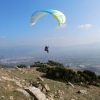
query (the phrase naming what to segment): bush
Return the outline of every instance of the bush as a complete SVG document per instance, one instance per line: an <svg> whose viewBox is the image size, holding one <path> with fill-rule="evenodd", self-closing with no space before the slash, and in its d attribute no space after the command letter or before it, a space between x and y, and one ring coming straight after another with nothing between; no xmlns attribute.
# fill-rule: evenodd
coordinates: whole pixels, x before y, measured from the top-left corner
<svg viewBox="0 0 100 100"><path fill-rule="evenodd" d="M51 66L65 66L61 63L50 60L48 60L47 64Z"/></svg>
<svg viewBox="0 0 100 100"><path fill-rule="evenodd" d="M35 70L46 73L49 69L49 67L40 67Z"/></svg>
<svg viewBox="0 0 100 100"><path fill-rule="evenodd" d="M16 67L20 68L26 68L27 66L23 64L21 64Z"/></svg>
<svg viewBox="0 0 100 100"><path fill-rule="evenodd" d="M99 81L100 79L100 74L98 77Z"/></svg>
<svg viewBox="0 0 100 100"><path fill-rule="evenodd" d="M79 81L79 77L78 76L73 70L67 69L63 67L51 67L53 68L49 68L46 73L46 77L49 78L56 80L62 81L65 82L69 81L72 82L78 82Z"/></svg>
<svg viewBox="0 0 100 100"><path fill-rule="evenodd" d="M46 73L45 76L45 77L55 80L64 82L68 82L69 81L73 83L77 83L78 84L79 82L83 82L85 86L86 85L92 85L99 86L100 84L100 76L96 77L98 76L93 72L89 70L79 71L77 71L77 73L71 69L68 69L63 66L63 64L49 60L48 59L48 63L45 64L37 63L34 65L32 65L32 67L36 66L34 67L40 67L35 70ZM45 65L47 64L51 66L49 66Z"/></svg>
<svg viewBox="0 0 100 100"><path fill-rule="evenodd" d="M97 81L97 77L95 73L89 70L84 70L83 73L87 75L88 79L91 81Z"/></svg>

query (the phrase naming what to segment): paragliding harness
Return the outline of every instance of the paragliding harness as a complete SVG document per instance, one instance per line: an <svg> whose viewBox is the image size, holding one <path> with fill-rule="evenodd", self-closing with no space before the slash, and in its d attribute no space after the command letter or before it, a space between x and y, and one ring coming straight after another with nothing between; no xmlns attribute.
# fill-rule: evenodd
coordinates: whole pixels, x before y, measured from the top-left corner
<svg viewBox="0 0 100 100"><path fill-rule="evenodd" d="M48 54L49 52L48 48L50 47L46 46L45 46L44 50L47 51Z"/></svg>

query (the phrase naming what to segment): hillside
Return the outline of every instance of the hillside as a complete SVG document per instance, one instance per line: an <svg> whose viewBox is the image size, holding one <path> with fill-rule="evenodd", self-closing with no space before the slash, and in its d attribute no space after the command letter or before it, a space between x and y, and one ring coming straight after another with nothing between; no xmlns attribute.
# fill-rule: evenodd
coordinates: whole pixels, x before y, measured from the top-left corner
<svg viewBox="0 0 100 100"><path fill-rule="evenodd" d="M20 91L18 91L18 89L22 89L24 90L26 88L34 86L38 87L37 86L37 82L39 77L44 75L45 73L37 71L37 67L25 68L20 68L17 67L13 68L0 68L0 91L1 89L0 94L0 100L33 100L32 98L33 98L31 95L30 99L24 95L26 94L22 95L24 94ZM77 84L70 84L66 82L62 82L53 80L43 77L40 79L45 81L42 82L42 84L47 84L50 89L49 91L41 90L49 99L45 99L48 100L64 100L62 99L67 100L100 100L100 87L95 87L97 86L90 85L86 87L81 85L83 83ZM60 96L63 98L58 99L58 98L55 93L56 91L56 94L58 90L62 91L62 95ZM52 99L49 98L50 96L51 94ZM40 100L35 98L34 100L38 100ZM82 93L77 93L80 92Z"/></svg>

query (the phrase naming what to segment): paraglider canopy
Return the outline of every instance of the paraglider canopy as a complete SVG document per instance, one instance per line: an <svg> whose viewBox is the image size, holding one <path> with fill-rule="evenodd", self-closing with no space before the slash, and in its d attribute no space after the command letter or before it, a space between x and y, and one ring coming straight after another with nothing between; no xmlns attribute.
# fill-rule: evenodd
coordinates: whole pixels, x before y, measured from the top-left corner
<svg viewBox="0 0 100 100"><path fill-rule="evenodd" d="M55 17L59 24L60 25L64 24L66 22L66 18L64 14L61 12L57 10L42 10L38 11L35 11L37 12L33 13L30 19L30 24L31 26L34 25L39 18L45 15L50 14Z"/></svg>

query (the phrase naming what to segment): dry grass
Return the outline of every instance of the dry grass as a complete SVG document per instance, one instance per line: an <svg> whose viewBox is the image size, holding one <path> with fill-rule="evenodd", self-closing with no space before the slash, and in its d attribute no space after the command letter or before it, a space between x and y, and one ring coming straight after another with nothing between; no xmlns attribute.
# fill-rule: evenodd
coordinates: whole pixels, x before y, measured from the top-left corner
<svg viewBox="0 0 100 100"><path fill-rule="evenodd" d="M12 97L13 95L14 100L27 100L26 97L25 97L21 94L17 92L14 91L15 89L19 87L20 86L18 86L12 81L3 80L2 77L7 77L11 79L15 79L19 81L20 81L21 84L27 86L31 85L30 84L29 81L32 80L37 81L37 77L42 75L45 74L37 71L36 72L36 68L26 68L19 70L15 68L0 68L0 96L0 100L3 100L1 96L4 96L6 99L5 100L11 100L9 99L11 95ZM57 90L61 90L64 91L64 95L63 96L64 100L69 100L71 98L75 98L75 100L100 100L100 88L93 86L89 86L89 88L83 87L84 86L75 85L75 88L70 87L72 86L67 86L65 83L59 82L52 80L44 78L45 81L43 82L47 83L51 90L50 93L54 94ZM80 90L86 90L87 88L87 91L88 89L87 94L78 94L77 91ZM55 100L57 100L56 98Z"/></svg>

